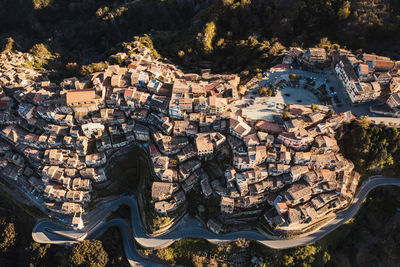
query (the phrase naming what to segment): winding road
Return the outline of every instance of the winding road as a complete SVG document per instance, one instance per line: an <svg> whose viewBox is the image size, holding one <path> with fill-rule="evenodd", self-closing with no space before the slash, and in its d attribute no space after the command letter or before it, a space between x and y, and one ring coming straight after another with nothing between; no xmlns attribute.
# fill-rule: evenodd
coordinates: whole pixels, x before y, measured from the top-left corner
<svg viewBox="0 0 400 267"><path fill-rule="evenodd" d="M71 230L49 220L43 220L37 223L34 228L32 234L33 239L37 242L64 245L73 244L86 239L95 239L102 235L105 231L111 227L117 227L120 229L126 256L131 266L166 266L157 264L147 259L137 252L133 239L144 248L158 248L165 247L182 238L199 238L206 239L213 244L231 241L241 238L258 241L259 243L274 249L285 249L308 244L317 241L334 230L353 217L357 212L370 191L379 186L391 185L400 186L400 178L395 178L372 177L362 184L349 207L334 218L316 229L292 239L282 239L256 231L241 231L222 235L218 235L208 230L206 226L197 219L186 217L180 222L170 232L157 236L149 236L143 231L135 198L131 196L124 196L106 203L102 204L95 209L88 213L86 225L82 230ZM119 206L124 204L130 206L131 212L132 232L127 222L121 218L106 221L107 216L113 211L117 210Z"/></svg>

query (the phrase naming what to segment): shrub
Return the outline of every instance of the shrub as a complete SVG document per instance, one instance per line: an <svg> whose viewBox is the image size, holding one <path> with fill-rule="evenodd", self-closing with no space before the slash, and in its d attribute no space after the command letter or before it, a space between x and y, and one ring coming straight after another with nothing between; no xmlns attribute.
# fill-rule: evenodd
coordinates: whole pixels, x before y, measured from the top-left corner
<svg viewBox="0 0 400 267"><path fill-rule="evenodd" d="M4 253L5 253L9 250L8 249L15 245L16 239L16 235L14 223L8 222L1 218L0 223L0 231L1 229L0 236L0 251Z"/></svg>
<svg viewBox="0 0 400 267"><path fill-rule="evenodd" d="M35 56L39 58L43 58L46 59L51 57L52 55L51 53L43 43L39 43L41 44L36 44L31 48L30 52Z"/></svg>
<svg viewBox="0 0 400 267"><path fill-rule="evenodd" d="M0 53L5 53L11 51L13 49L14 41L12 37L10 37L6 38L3 42L4 42L2 49L2 52Z"/></svg>
<svg viewBox="0 0 400 267"><path fill-rule="evenodd" d="M258 92L260 96L264 96L267 92L267 88L263 86L264 87L261 87L258 91Z"/></svg>
<svg viewBox="0 0 400 267"><path fill-rule="evenodd" d="M182 50L180 50L178 53L178 57L182 58L183 56L184 58L185 52Z"/></svg>
<svg viewBox="0 0 400 267"><path fill-rule="evenodd" d="M285 112L281 114L282 119L285 120L289 120L290 116L289 118L289 112Z"/></svg>
<svg viewBox="0 0 400 267"><path fill-rule="evenodd" d="M102 70L108 67L108 62L106 61L104 62L90 63L92 64L82 66L80 70L80 75L85 76L94 72L97 72Z"/></svg>
<svg viewBox="0 0 400 267"><path fill-rule="evenodd" d="M319 107L315 104L311 104L311 108L313 112L315 112L319 110Z"/></svg>

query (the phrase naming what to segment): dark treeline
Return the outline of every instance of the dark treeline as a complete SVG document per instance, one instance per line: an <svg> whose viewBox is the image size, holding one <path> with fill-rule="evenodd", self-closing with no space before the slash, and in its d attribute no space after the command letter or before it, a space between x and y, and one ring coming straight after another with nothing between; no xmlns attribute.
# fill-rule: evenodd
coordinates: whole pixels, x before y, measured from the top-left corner
<svg viewBox="0 0 400 267"><path fill-rule="evenodd" d="M207 60L215 71L237 72L245 69L252 70L274 63L275 56L285 47L292 46L308 47L318 45L325 36L332 42L354 50L361 49L365 51L400 58L399 22L400 18L400 2L393 0L377 0L373 1L357 0L288 0L284 1L272 0L117 0L20 0L13 1L0 0L2 6L0 20L0 37L3 39L11 36L14 40L16 48L29 50L34 44L43 43L62 60L62 66L72 61L84 65L105 60L121 42L130 41L137 35L150 34L156 48L161 54L186 67L200 66Z"/></svg>

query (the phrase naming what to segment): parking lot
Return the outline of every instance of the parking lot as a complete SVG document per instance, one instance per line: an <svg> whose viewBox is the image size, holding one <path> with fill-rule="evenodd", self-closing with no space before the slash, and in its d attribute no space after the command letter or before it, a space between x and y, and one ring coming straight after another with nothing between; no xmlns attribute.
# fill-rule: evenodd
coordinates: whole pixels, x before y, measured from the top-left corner
<svg viewBox="0 0 400 267"><path fill-rule="evenodd" d="M254 87L246 93L245 98L252 98L259 97L258 91L260 87L264 87L268 88L272 86L279 89L276 95L271 97L267 97L269 101L285 104L298 104L309 105L314 103L317 104L321 103L319 97L321 97L320 92L316 89L322 85L325 85L329 94L332 99L334 98L335 91L329 91L329 88L337 86L337 83L333 84L336 81L329 79L325 73L319 74L298 70L290 70L288 71L271 73L267 72L264 76L258 83L258 85ZM288 77L291 75L296 75L296 80L292 80Z"/></svg>
<svg viewBox="0 0 400 267"><path fill-rule="evenodd" d="M320 104L330 106L338 113L350 110L356 115L360 116L363 115L373 116L369 110L370 103L358 105L352 105L340 81L331 70L312 72L296 69L292 69L285 71L272 73L267 71L259 81L245 93L244 99L249 100L258 99L254 107L250 106L243 109L244 113L254 115L256 108L263 109L264 107L258 103L272 102L285 105L290 104L298 104L303 105ZM276 92L276 96L265 97L259 95L259 89L262 87L270 88L271 84L275 88L279 88ZM327 93L323 94L319 89L322 85L325 89ZM296 78L295 80L289 78L290 74L295 74ZM260 114L258 117L262 117Z"/></svg>

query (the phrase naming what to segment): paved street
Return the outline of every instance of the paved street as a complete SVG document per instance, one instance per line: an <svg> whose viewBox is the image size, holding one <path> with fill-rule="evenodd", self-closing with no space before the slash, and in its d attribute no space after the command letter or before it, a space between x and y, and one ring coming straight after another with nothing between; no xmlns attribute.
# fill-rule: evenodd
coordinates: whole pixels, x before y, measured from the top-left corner
<svg viewBox="0 0 400 267"><path fill-rule="evenodd" d="M207 229L202 223L195 219L191 218L187 218L181 221L178 226L170 232L154 237L146 235L143 230L141 224L137 204L135 198L131 196L125 196L97 207L92 213L97 215L91 217L89 225L78 231L69 230L53 222L46 220L39 222L33 229L32 236L35 241L41 243L47 243L63 245L75 243L83 239L93 239L98 237L108 229L113 226L119 227L121 231L123 239L125 252L129 262L133 266L157 266L157 265L138 254L131 237L130 230L126 222L121 219L115 219L108 222L104 221L110 212L117 209L120 205L125 204L130 207L133 233L133 237L137 243L146 248L158 248L167 246L179 239L184 238L202 238L207 240L212 243L218 243L232 241L242 237L250 240L254 240L266 246L276 249L284 249L308 244L317 241L344 223L355 215L361 206L363 201L371 190L379 186L390 185L400 186L400 179L396 178L378 178L374 177L365 182L360 188L349 208L339 214L335 218L311 232L305 234L293 239L281 239L255 231L243 231L220 235L215 234Z"/></svg>

